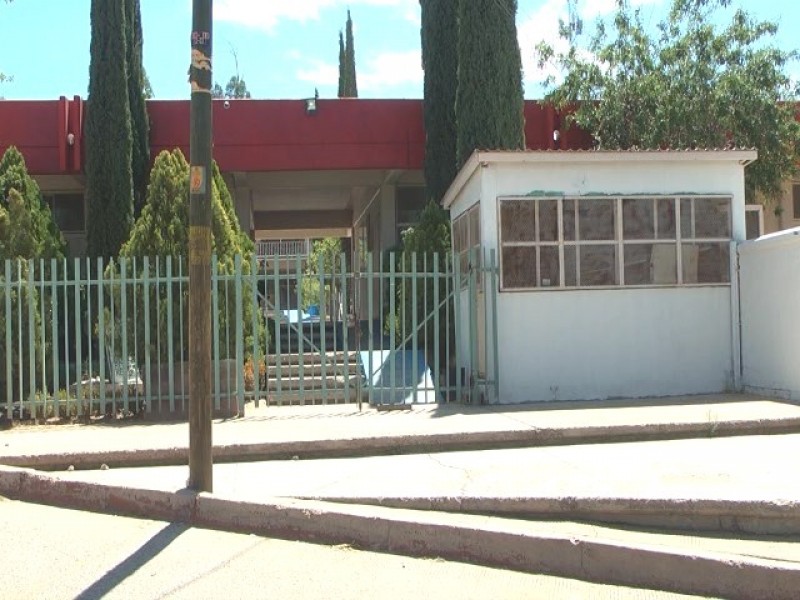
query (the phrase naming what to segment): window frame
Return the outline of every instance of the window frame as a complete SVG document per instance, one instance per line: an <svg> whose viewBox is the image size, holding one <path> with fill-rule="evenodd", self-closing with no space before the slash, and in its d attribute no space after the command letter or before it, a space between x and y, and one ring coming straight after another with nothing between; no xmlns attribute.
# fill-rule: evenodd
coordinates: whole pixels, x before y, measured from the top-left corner
<svg viewBox="0 0 800 600"><path fill-rule="evenodd" d="M729 249L733 239L733 196L724 194L634 194L555 195L539 196L498 196L496 204L497 216L497 243L499 258L499 291L504 292L540 292L590 290L645 289L688 287L730 287L732 277L730 261L728 267L728 281L710 282L684 282L684 276L682 248L688 244L728 244ZM539 203L545 201L557 201L558 228L556 241L540 241L539 227L534 227L534 241L524 241L504 242L502 238L503 229L502 210L503 202L529 201L534 203L534 223L539 224ZM675 249L675 283L625 284L625 245L669 245ZM624 238L623 202L630 199L671 200L673 206L675 226L674 238L659 238L657 208L655 207L653 219L655 238ZM566 240L564 234L564 201L575 201L576 217L580 214L580 201L613 200L614 240L583 240L580 235L580 218L575 219L574 239ZM607 246L614 245L614 256L616 283L609 285L580 285L580 248L586 246ZM505 280L504 249L511 247L536 247L536 287L506 287ZM728 207L728 237L695 237L696 200L725 200ZM556 285L542 286L541 259L541 247L558 247L559 265L559 281ZM569 248L575 248L575 285L566 285L565 252ZM683 200L690 200L692 237L683 236L681 206Z"/></svg>

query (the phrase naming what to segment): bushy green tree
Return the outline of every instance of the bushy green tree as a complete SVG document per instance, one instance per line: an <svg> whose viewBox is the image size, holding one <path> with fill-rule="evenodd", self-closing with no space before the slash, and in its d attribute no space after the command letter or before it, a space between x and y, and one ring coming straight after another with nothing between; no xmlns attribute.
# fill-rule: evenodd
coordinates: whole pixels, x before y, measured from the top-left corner
<svg viewBox="0 0 800 600"><path fill-rule="evenodd" d="M134 204L134 212L137 216L143 207L146 195L150 161L149 130L149 120L145 100L145 90L149 85L143 67L143 38L140 7L140 0L125 0L126 18L126 53L129 103L131 120L132 152L132 169Z"/></svg>
<svg viewBox="0 0 800 600"><path fill-rule="evenodd" d="M458 65L458 85L455 109L457 134L457 164L459 169L475 150L525 149L524 110L520 53L515 20L517 9L517 0L471 0L459 2Z"/></svg>
<svg viewBox="0 0 800 600"><path fill-rule="evenodd" d="M781 192L782 182L793 174L800 154L800 127L794 118L798 87L788 74L788 66L799 57L796 51L782 51L770 41L778 32L778 23L757 21L742 9L734 11L730 21L720 27L722 11L730 6L730 0L672 0L668 15L652 30L626 0L620 0L610 22L601 21L587 40L572 0L571 19L561 25L561 34L569 43L569 49L559 54L546 44L539 45L540 64L553 63L564 77L560 83L552 76L546 83L551 88L545 99L560 107L578 106L572 120L595 137L598 147L612 149L647 148L695 148L756 147L760 158L746 170L745 180L748 199L777 197Z"/></svg>
<svg viewBox="0 0 800 600"><path fill-rule="evenodd" d="M189 204L189 164L179 149L172 152L164 151L157 156L151 173L146 205L132 230L130 239L121 247L120 256L128 261L128 275L142 276L143 258L150 257L152 277L156 256L161 263L171 256L174 276L181 269L185 272L183 260L188 254ZM235 256L242 256L242 272L245 277L242 286L242 305L245 355L252 354L254 336L258 336L260 347L265 347L264 328L261 322L258 331L252 331L253 311L257 310L249 277L254 245L240 229L229 192L215 164L212 180L212 251L216 256L218 273L226 278L218 287L219 310L215 317L219 325L221 342L220 358L235 358L235 282L231 276L235 274ZM188 286L173 284L172 295L173 339L179 342L181 325L183 329L184 357L188 356ZM151 305L150 326L166 332L168 320L166 296L166 285L157 288L150 286ZM177 356L167 357L166 343L156 348L156 337L154 333L151 337L151 356L160 360L177 360ZM140 361L144 355L144 330L130 333L129 338L138 340L137 352ZM112 277L120 272L120 263L111 264L107 274ZM143 297L139 297L135 304L143 311ZM144 316L137 319L140 330L144 325ZM134 293L143 294L140 286ZM134 306L133 296L127 305ZM132 267L136 258L136 269ZM183 313L183 322L179 317Z"/></svg>
<svg viewBox="0 0 800 600"><path fill-rule="evenodd" d="M424 71L424 119L426 136L424 166L426 186L429 198L436 202L440 202L456 175L456 138L455 105L458 82L458 3L451 0L421 0L422 25L421 29L422 59Z"/></svg>
<svg viewBox="0 0 800 600"><path fill-rule="evenodd" d="M24 158L17 148L12 146L7 149L0 161L0 204L4 205L7 211L12 212L10 204L12 190L17 191L22 203L16 217L11 216L12 225L8 230L9 238L0 238L0 243L6 247L2 258L64 258L66 251L66 245L47 204L43 201L38 184L28 173ZM16 236L30 236L25 245L18 245L10 239ZM27 223L24 227L19 224L22 218Z"/></svg>
<svg viewBox="0 0 800 600"><path fill-rule="evenodd" d="M85 163L88 216L87 238L89 256L110 257L117 255L122 244L128 239L134 215L134 199L132 165L132 133L130 104L128 92L128 71L126 47L127 34L125 0L92 0L89 89L85 122Z"/></svg>

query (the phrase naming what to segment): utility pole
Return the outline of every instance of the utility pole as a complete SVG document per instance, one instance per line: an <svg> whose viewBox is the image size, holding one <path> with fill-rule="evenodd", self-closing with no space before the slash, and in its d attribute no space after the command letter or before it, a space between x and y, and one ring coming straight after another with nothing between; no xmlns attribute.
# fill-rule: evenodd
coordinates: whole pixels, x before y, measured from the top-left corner
<svg viewBox="0 0 800 600"><path fill-rule="evenodd" d="M212 154L212 0L193 0L193 21L191 37L191 63L189 74L191 89L190 170L189 285L189 345L190 391L189 414L190 437L189 458L189 488L199 491L212 492L211 361L211 210L212 182L211 174Z"/></svg>

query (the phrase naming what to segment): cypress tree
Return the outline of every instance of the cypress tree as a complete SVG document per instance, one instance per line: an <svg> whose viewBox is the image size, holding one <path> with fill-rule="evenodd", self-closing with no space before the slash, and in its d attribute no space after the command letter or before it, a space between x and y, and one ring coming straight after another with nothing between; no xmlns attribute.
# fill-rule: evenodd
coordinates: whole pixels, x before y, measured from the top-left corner
<svg viewBox="0 0 800 600"><path fill-rule="evenodd" d="M0 242L5 247L0 258L63 258L66 253L66 245L47 204L43 202L38 184L28 174L24 158L17 148L12 146L7 149L0 161L0 207L7 209L8 227ZM29 237L32 243L18 244L13 240L21 240L21 236ZM11 205L12 195L17 203L12 211Z"/></svg>
<svg viewBox="0 0 800 600"><path fill-rule="evenodd" d="M422 23L421 28L422 59L424 71L424 118L426 137L424 168L427 191L430 199L439 203L456 175L456 135L455 112L456 91L458 86L458 56L457 52L458 24L457 3L452 0L421 0Z"/></svg>
<svg viewBox="0 0 800 600"><path fill-rule="evenodd" d="M145 100L145 90L148 85L143 67L143 37L141 21L140 0L125 0L127 33L126 38L126 58L128 69L128 91L131 119L132 149L132 168L134 203L134 212L137 216L141 211L145 201L150 159L149 136L149 122Z"/></svg>
<svg viewBox="0 0 800 600"><path fill-rule="evenodd" d="M358 97L355 60L354 42L353 33L353 26L350 11L348 10L346 23L345 56L345 84L344 93L345 97L354 98Z"/></svg>
<svg viewBox="0 0 800 600"><path fill-rule="evenodd" d="M459 169L475 149L525 149L521 60L515 20L517 9L517 0L470 0L459 2L458 65L458 85L455 111L457 127L457 164Z"/></svg>
<svg viewBox="0 0 800 600"><path fill-rule="evenodd" d="M339 68L338 91L337 93L339 98L345 97L345 81L346 77L345 68L345 62L346 58L345 51L345 44L342 30L339 33Z"/></svg>
<svg viewBox="0 0 800 600"><path fill-rule="evenodd" d="M124 0L92 0L91 7L90 75L87 113L85 123L86 149L86 192L88 208L88 252L90 256L99 257L115 256L128 237L133 219L132 139L126 56L126 26Z"/></svg>

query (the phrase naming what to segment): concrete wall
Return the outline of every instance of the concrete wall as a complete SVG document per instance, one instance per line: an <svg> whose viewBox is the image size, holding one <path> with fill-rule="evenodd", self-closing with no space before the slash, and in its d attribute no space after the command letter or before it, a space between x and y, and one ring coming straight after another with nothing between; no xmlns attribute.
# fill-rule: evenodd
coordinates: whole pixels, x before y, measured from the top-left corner
<svg viewBox="0 0 800 600"><path fill-rule="evenodd" d="M743 382L746 390L800 401L800 370L798 362L800 355L800 227L739 245L740 264Z"/></svg>
<svg viewBox="0 0 800 600"><path fill-rule="evenodd" d="M656 288L616 288L612 289L515 292L498 292L498 324L500 384L500 403L537 401L671 395L722 392L739 386L738 322L733 317L738 314L735 268L732 272L733 285ZM743 167L734 160L705 161L677 160L630 162L619 156L608 161L579 158L575 164L567 153L561 162L485 163L478 167L450 208L453 219L480 198L482 243L485 250L498 249L498 197L522 195L547 190L570 196L598 194L723 194L732 196L733 238L741 241L745 237Z"/></svg>

